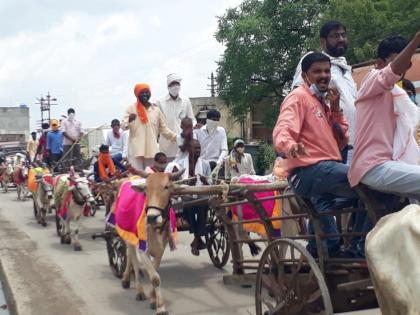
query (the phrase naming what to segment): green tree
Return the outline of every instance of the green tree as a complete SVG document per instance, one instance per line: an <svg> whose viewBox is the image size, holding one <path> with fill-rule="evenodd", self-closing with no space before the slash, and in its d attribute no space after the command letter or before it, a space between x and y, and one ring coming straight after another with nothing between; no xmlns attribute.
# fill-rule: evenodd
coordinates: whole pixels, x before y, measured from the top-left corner
<svg viewBox="0 0 420 315"><path fill-rule="evenodd" d="M307 39L312 38L321 14L325 9L326 1L314 0L263 0L246 0L236 8L229 9L223 16L218 18L218 30L215 38L226 46L225 51L218 63L217 78L219 89L219 96L226 102L233 114L238 120L242 120L255 104L260 103L265 104L268 121L272 125L277 117L278 105L288 90L297 64L302 53L309 48Z"/></svg>
<svg viewBox="0 0 420 315"><path fill-rule="evenodd" d="M377 46L380 40L392 34L399 34L408 38L412 37L420 27L420 0L415 0L246 0L237 7L227 10L225 14L218 18L218 29L215 35L216 39L225 45L225 51L218 63L217 78L219 89L219 95L226 103L237 120L241 121L256 104L260 104L259 108L265 112L267 126L272 126L276 120L279 108L278 104L289 91L295 68L303 54L310 50L319 50L319 28L325 21L333 19L342 21L347 27L349 42L349 48L346 56L350 64L361 62L375 57Z"/></svg>
<svg viewBox="0 0 420 315"><path fill-rule="evenodd" d="M379 42L387 36L396 34L401 35L409 39L420 29L420 1L416 0L349 0L345 1L339 0L331 0L327 10L319 22L318 28L326 21L333 19L341 21L347 27L349 43L349 48L346 56L350 64L359 63L376 57L376 52ZM319 41L317 40L310 45L314 48L319 47Z"/></svg>

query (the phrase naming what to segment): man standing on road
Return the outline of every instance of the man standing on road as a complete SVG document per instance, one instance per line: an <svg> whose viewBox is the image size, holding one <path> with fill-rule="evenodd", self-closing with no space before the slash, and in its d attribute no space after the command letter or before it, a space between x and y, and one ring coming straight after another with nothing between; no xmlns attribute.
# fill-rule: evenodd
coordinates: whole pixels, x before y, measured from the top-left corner
<svg viewBox="0 0 420 315"><path fill-rule="evenodd" d="M277 152L286 152L288 158L284 160L289 182L297 194L305 198L311 198L316 212L324 212L334 210L336 197L357 198L356 194L351 190L347 177L348 166L343 164L340 152L348 143L348 126L340 107L340 96L336 89L329 89L331 61L329 57L322 53L309 53L302 61L302 76L306 83L292 91L284 100L281 106L280 114L273 132L273 142ZM326 216L321 219L323 233L332 234L338 233L334 216ZM339 237L327 238L326 243L330 256L341 255ZM308 245L308 249L311 253L317 255L315 239L310 239ZM312 231L312 224L308 227Z"/></svg>
<svg viewBox="0 0 420 315"><path fill-rule="evenodd" d="M128 149L128 160L132 167L137 170L143 170L152 164L154 159L155 154L159 152L158 145L158 138L163 136L176 144L176 134L167 127L165 117L157 106L150 102L151 92L148 84L141 83L135 85L134 91L137 101L133 104L129 106L122 122L122 127L129 130Z"/></svg>
<svg viewBox="0 0 420 315"><path fill-rule="evenodd" d="M69 116L61 122L61 129L63 132L64 139L63 146L64 150L63 155L66 155L65 160L69 161L69 163L66 163L68 168L71 164L77 167L81 161L80 141L83 135L82 127L81 122L75 119L75 111L73 108L69 108L67 112Z"/></svg>
<svg viewBox="0 0 420 315"><path fill-rule="evenodd" d="M194 134L196 138L199 142L201 146L201 158L209 161L213 174L218 174L220 170L223 165L224 161L228 154L227 138L225 129L219 126L220 116L221 116L219 111L215 109L210 109L207 113L206 125L198 129L194 129Z"/></svg>
<svg viewBox="0 0 420 315"><path fill-rule="evenodd" d="M189 98L179 93L181 86L181 78L176 74L168 74L167 80L168 94L162 99L158 100L156 104L164 115L169 129L177 134L181 133L180 124L181 126L181 121L184 117L188 117L192 119L194 125L194 117L191 103ZM163 137L160 137L159 142L160 151L166 154L169 162L173 160L178 152L178 148L177 144Z"/></svg>
<svg viewBox="0 0 420 315"><path fill-rule="evenodd" d="M354 104L357 91L357 87L352 77L352 68L348 64L344 56L348 46L346 28L340 21L329 21L322 26L320 30L320 43L324 54L330 58L331 64L331 80L330 85L336 88L340 95L340 106L347 121L349 126L349 143L341 152L344 163L351 164L354 139L354 125L356 108ZM301 63L300 61L295 73L292 87L296 87L305 83L302 77Z"/></svg>
<svg viewBox="0 0 420 315"><path fill-rule="evenodd" d="M31 163L32 162L33 162L35 158L36 153L38 144L38 142L36 138L37 134L36 132L32 132L31 135L31 139L28 141L26 150L29 158Z"/></svg>

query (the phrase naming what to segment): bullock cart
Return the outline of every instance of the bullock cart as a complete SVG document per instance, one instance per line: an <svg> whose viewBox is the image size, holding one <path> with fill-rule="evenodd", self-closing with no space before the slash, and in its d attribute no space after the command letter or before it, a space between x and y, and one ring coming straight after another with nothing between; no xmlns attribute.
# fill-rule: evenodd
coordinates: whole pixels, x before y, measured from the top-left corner
<svg viewBox="0 0 420 315"><path fill-rule="evenodd" d="M325 240L332 237L339 238L343 244L349 244L353 241L365 237L368 232L355 232L352 225L339 220L347 214L353 217L368 216L373 225L384 215L401 209L405 200L392 196L373 192L361 185L356 190L364 207L341 208L320 214L316 212L311 202L285 190L287 186L286 181L261 185L249 185L231 184L223 189L215 188L209 203L225 226L231 246L233 269L233 274L224 277L225 284L240 284L244 285L255 284L255 296L256 314L288 314L292 315L305 314L328 314L366 309L377 307L377 301L365 258L344 256L330 257L325 245ZM230 213L232 206L251 203L258 217L252 220L232 220ZM257 239L244 238L238 231L238 227L250 223L259 223L265 228L265 236ZM267 245L261 256L257 258L246 258L242 250L243 244L259 242ZM262 205L268 199L278 199L282 201L283 213L278 216L268 216ZM321 230L321 219L326 216L335 216L339 233L327 234ZM299 220L311 220L315 232L311 235L304 230L290 229L290 223ZM315 239L317 246L316 253L312 256L306 248L306 244L309 239ZM257 198L257 192L277 189L278 193L271 197ZM279 235L274 226L275 221L282 221L282 230Z"/></svg>
<svg viewBox="0 0 420 315"><path fill-rule="evenodd" d="M214 266L218 268L223 268L229 260L230 252L230 246L229 237L223 220L218 216L213 208L210 208L207 224L207 233L205 236L207 251ZM105 238L109 264L112 272L116 277L121 278L126 267L127 259L126 248L126 244L120 237L114 228L106 225L104 233L96 233L92 235L92 239L101 238ZM185 221L182 215L182 208L185 206L204 205L208 204L209 198L200 198L192 201L181 201L174 205L174 209L177 217L177 228L178 232L188 231L189 229L188 223Z"/></svg>

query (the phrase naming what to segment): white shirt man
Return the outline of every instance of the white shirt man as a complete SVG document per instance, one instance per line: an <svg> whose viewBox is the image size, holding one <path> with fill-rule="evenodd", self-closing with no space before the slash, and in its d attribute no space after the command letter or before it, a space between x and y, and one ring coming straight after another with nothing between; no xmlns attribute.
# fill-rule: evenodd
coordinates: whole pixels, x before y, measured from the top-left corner
<svg viewBox="0 0 420 315"><path fill-rule="evenodd" d="M357 87L352 77L352 68L348 65L345 57L343 56L347 48L347 38L345 26L336 21L330 21L323 25L320 31L320 37L321 45L323 48L323 53L329 57L331 62L331 76L330 87L336 87L340 95L340 106L349 125L349 145L353 147L354 139L355 117L356 111L355 104L354 106L357 91ZM304 79L302 78L301 63L304 57L310 53L310 52L302 57L297 67L293 80L292 87L294 88L304 84ZM352 155L350 150L347 157L347 163L350 164Z"/></svg>
<svg viewBox="0 0 420 315"><path fill-rule="evenodd" d="M177 74L170 74L167 78L167 84L169 93L163 98L157 101L156 104L164 115L169 129L177 134L181 133L181 127L180 127L182 118L187 117L191 118L195 125L195 120L192 109L192 106L189 98L179 94L181 81L182 80ZM170 160L174 158L178 152L178 148L177 144L163 137L160 137L159 142L159 148L161 152L165 153Z"/></svg>
<svg viewBox="0 0 420 315"><path fill-rule="evenodd" d="M225 130L223 127L218 126L218 122L220 119L220 114L217 110L211 109L207 114L206 125L199 129L194 129L194 134L196 138L199 142L201 146L201 158L206 160L210 162L212 169L217 166L219 168L223 165L224 161L228 154L227 138Z"/></svg>

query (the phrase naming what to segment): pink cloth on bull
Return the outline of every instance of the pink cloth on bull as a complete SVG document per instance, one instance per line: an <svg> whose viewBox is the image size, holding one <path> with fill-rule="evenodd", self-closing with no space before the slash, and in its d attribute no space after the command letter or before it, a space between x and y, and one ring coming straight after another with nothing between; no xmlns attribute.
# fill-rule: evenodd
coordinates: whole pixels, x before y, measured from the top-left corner
<svg viewBox="0 0 420 315"><path fill-rule="evenodd" d="M113 212L107 220L111 225L114 221L118 233L124 240L144 251L147 249L147 231L146 214L145 210L146 197L144 193L138 193L131 189L132 183L129 179L121 185L115 204ZM169 244L172 250L176 249L174 239L176 235L176 216L174 211L171 207L169 211L169 216L171 231L171 237L169 240Z"/></svg>
<svg viewBox="0 0 420 315"><path fill-rule="evenodd" d="M72 197L72 193L71 191L67 191L63 200L63 202L61 208L60 207L58 216L64 220L67 218L68 207L71 199Z"/></svg>
<svg viewBox="0 0 420 315"><path fill-rule="evenodd" d="M265 201L261 202L262 206L263 206L268 217L279 216L281 215L281 200L277 199L272 199ZM242 204L242 220L249 220L258 219L260 218L253 206L249 203ZM258 224L248 223L249 224L244 224L244 228L249 232L254 232L264 236L265 230L262 224L256 223ZM239 183L248 184L259 184L270 183L266 180L256 180L251 178L245 177L239 178ZM258 199L268 197L272 197L276 195L276 191L265 191L263 192L258 192L254 193L254 197ZM273 221L273 225L275 232L280 234L280 221ZM233 215L237 218L238 214L238 206L232 206Z"/></svg>

